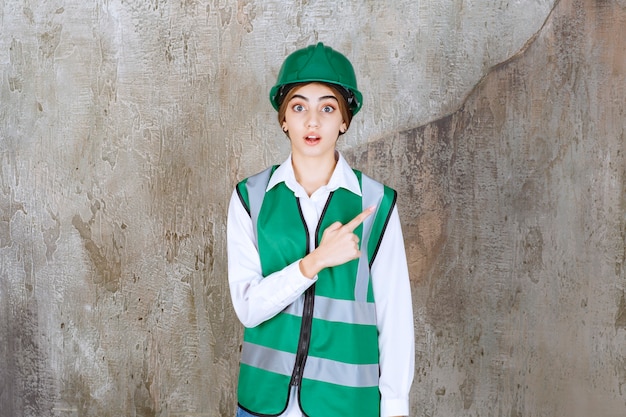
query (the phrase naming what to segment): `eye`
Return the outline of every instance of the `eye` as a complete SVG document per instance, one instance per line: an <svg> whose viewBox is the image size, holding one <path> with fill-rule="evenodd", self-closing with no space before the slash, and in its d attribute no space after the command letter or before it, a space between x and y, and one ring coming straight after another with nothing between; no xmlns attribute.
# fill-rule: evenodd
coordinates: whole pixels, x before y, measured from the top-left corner
<svg viewBox="0 0 626 417"><path fill-rule="evenodd" d="M326 105L322 108L322 112L329 113L333 112L336 109L332 106L330 105Z"/></svg>
<svg viewBox="0 0 626 417"><path fill-rule="evenodd" d="M305 110L304 106L300 104L295 104L292 108L294 112L301 112Z"/></svg>

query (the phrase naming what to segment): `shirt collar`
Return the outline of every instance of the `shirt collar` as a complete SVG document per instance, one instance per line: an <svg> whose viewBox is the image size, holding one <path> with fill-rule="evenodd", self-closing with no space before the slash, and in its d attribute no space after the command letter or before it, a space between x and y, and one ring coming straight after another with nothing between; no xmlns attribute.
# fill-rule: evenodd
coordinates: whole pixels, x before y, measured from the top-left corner
<svg viewBox="0 0 626 417"><path fill-rule="evenodd" d="M339 188L343 188L357 195L361 196L361 191L357 177L340 152L337 152L338 158L337 163L328 184L324 186L328 191L334 191ZM268 191L278 184L282 182L296 194L296 196L306 195L301 185L296 181L292 163L291 153L288 158L275 170L269 181L266 191Z"/></svg>

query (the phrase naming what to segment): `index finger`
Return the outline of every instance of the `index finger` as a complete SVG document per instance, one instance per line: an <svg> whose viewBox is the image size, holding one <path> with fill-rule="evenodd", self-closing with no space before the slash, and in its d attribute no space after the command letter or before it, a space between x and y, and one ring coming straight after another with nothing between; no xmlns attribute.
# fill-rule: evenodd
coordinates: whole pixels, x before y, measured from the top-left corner
<svg viewBox="0 0 626 417"><path fill-rule="evenodd" d="M366 218L372 214L375 208L375 206L373 206L366 209L362 212L359 214L349 222L344 225L344 226L348 231L353 232Z"/></svg>

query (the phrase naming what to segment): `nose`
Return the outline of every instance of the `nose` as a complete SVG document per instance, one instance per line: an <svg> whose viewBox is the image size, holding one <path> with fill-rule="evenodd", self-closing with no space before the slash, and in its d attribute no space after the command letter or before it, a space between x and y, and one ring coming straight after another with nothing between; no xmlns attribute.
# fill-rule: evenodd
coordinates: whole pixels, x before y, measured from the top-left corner
<svg viewBox="0 0 626 417"><path fill-rule="evenodd" d="M318 114L317 116L316 112L310 112L307 121L307 127L318 127L319 125Z"/></svg>

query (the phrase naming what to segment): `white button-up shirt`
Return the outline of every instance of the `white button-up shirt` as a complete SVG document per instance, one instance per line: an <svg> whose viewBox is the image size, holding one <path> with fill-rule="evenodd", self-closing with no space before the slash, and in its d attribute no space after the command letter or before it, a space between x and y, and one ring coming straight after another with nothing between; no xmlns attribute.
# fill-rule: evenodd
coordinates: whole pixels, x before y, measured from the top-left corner
<svg viewBox="0 0 626 417"><path fill-rule="evenodd" d="M394 207L371 271L377 319L380 371L379 388L381 395L381 417L408 416L409 393L414 373L414 335L411 293L404 245L397 207ZM253 327L273 317L299 298L317 279L317 275L312 279L303 276L299 267L299 260L279 271L263 277L251 219L235 191L230 200L227 226L228 272L230 291L235 312L244 326ZM310 247L315 248L315 232L322 212L330 193L340 187L361 196L358 179L341 154L328 184L319 188L310 197L296 180L290 156L273 174L267 186L267 191L282 181L299 199L304 219L310 232ZM281 417L302 417L294 389L291 394L288 408Z"/></svg>

